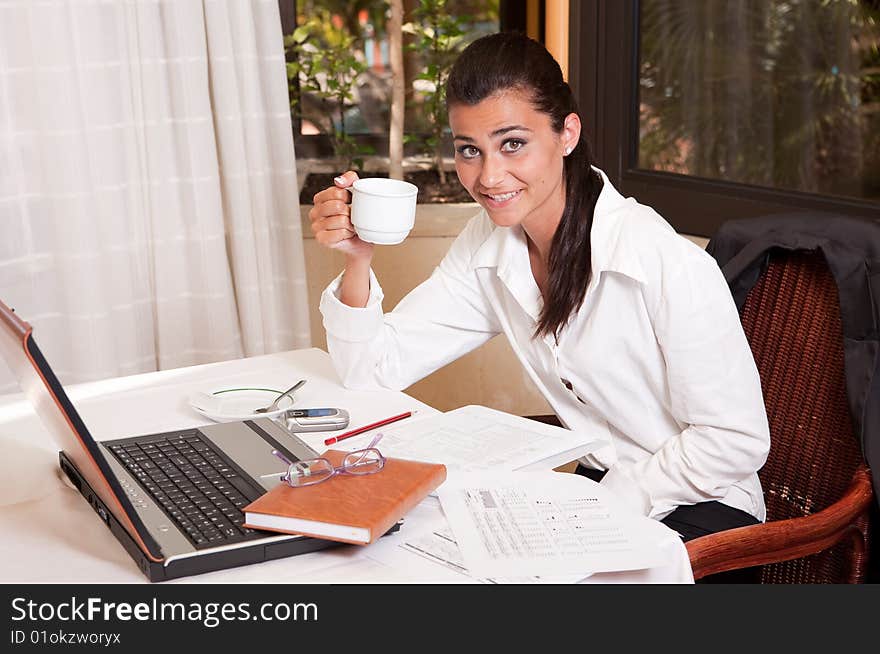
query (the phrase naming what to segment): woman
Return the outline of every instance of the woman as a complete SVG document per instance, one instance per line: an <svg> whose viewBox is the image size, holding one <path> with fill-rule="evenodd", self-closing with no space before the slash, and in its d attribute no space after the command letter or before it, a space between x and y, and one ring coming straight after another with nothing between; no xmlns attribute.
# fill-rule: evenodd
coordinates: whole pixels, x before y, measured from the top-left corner
<svg viewBox="0 0 880 654"><path fill-rule="evenodd" d="M576 104L555 60L541 45L519 34L499 33L476 40L458 58L447 83L447 105L459 180L483 210L468 223L432 276L406 296L390 314L381 314L382 289L370 269L373 246L358 239L350 221L346 188L358 177L351 171L335 179L337 186L317 193L310 216L317 241L346 254L345 270L322 295L321 305L331 358L347 387L403 389L503 331L518 358L565 426L607 436L610 444L580 461L578 472L600 481L638 512L665 522L686 539L764 520L765 510L757 471L767 458L769 436L758 374L725 281L711 257L678 234L653 210L619 194L592 163Z"/></svg>

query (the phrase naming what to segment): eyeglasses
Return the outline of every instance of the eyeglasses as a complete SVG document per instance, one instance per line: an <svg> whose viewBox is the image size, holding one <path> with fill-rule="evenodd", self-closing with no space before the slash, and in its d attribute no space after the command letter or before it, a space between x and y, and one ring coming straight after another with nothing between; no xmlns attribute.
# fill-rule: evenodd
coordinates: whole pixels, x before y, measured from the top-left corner
<svg viewBox="0 0 880 654"><path fill-rule="evenodd" d="M350 452L344 458L341 466L336 467L326 458L322 457L291 462L279 450L273 450L273 454L289 465L287 472L281 476L280 480L295 488L312 485L326 481L338 474L364 475L376 473L383 469L387 459L374 447L382 437L382 433L378 433L366 448Z"/></svg>

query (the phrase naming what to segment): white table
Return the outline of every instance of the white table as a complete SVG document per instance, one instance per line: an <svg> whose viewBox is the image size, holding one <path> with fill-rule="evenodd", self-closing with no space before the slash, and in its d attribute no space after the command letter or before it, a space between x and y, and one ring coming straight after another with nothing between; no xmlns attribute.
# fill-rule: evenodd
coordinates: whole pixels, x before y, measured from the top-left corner
<svg viewBox="0 0 880 654"><path fill-rule="evenodd" d="M0 396L0 534L0 583L69 582L146 583L146 579L81 496L61 475L57 462L57 449L22 394ZM286 388L293 379L309 379L296 395L297 406L340 406L350 411L352 428L407 410L429 415L437 411L403 393L388 391L354 391L342 388L325 351L307 349L81 384L65 389L95 437L100 440L202 425L207 420L189 408L184 398L192 391L227 385L255 384ZM443 518L438 501L430 497L408 514L401 531L366 547L348 546L176 580L166 583L309 583L470 583L474 580L399 547L403 538ZM584 580L593 583L691 583L693 579L685 548L676 534L660 523L654 523L667 564L647 570L597 574ZM303 435L316 450L323 451L324 433Z"/></svg>

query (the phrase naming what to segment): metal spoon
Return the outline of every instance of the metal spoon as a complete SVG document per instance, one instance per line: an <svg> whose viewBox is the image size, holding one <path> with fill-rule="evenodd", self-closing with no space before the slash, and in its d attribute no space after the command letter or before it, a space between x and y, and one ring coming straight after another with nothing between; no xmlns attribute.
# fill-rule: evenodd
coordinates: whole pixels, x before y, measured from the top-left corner
<svg viewBox="0 0 880 654"><path fill-rule="evenodd" d="M299 381L289 389L279 395L269 406L255 409L254 413L265 413L276 410L281 399L290 394L306 383L305 379Z"/></svg>

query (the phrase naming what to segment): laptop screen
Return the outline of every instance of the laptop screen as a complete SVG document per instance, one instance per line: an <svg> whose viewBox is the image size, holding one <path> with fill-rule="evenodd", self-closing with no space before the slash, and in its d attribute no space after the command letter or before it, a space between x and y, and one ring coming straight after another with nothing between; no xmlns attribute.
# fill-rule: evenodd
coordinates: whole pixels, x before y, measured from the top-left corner
<svg viewBox="0 0 880 654"><path fill-rule="evenodd" d="M126 528L151 560L162 561L159 546L145 528L108 464L105 458L34 341L31 326L19 318L7 305L0 301L0 352L38 416L57 445L75 464L88 483L121 524Z"/></svg>

